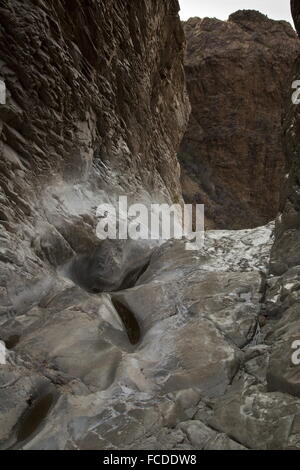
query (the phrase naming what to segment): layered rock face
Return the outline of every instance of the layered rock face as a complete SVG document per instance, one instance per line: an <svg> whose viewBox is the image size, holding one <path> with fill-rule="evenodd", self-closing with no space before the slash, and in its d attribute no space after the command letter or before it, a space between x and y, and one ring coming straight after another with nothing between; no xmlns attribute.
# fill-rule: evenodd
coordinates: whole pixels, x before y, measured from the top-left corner
<svg viewBox="0 0 300 470"><path fill-rule="evenodd" d="M288 176L281 194L281 211L277 218L269 268L267 275L263 303L263 310L265 321L260 331L259 348L255 357L256 371L251 368L254 363L250 360L245 369L246 375L236 376L232 387L219 402L213 420L215 427L233 436L239 434L242 443L248 439L247 430L255 415L254 422L264 424L259 435L268 448L298 448L300 412L300 333L299 310L299 173L299 108L291 99L295 89L295 84L292 88L293 81L299 79L300 67L299 57L297 58L289 84L290 92L285 102L284 135L284 147L288 161ZM299 32L299 9L298 2L291 2L293 15ZM251 376L251 380L247 376L248 372ZM230 421L229 416L235 417ZM266 433L269 428L269 437Z"/></svg>
<svg viewBox="0 0 300 470"><path fill-rule="evenodd" d="M187 120L189 108L184 85L182 60L184 36L178 17L178 5L176 0L141 2L134 6L128 1L85 2L80 0L64 1L1 1L0 79L6 84L6 105L1 105L0 116L1 150L1 186L0 217L3 228L1 235L1 284L4 294L8 282L11 297L19 284L32 280L43 265L57 266L73 254L91 249L95 245L96 207L103 202L113 202L117 195L126 194L130 199L180 201L179 167L176 154Z"/></svg>
<svg viewBox="0 0 300 470"><path fill-rule="evenodd" d="M182 183L185 200L189 202L205 203L206 207L207 227L226 228L244 228L262 225L275 218L279 207L279 194L285 169L285 158L282 145L281 128L284 95L289 87L288 77L299 47L299 41L291 26L283 21L272 21L257 11L243 10L232 14L226 22L207 18L192 18L183 24L187 42L185 65L188 90L192 107L192 111L188 128L180 148L179 157L182 167Z"/></svg>
<svg viewBox="0 0 300 470"><path fill-rule="evenodd" d="M300 132L299 134L300 112L299 105L293 103L292 96L296 89L292 87L294 81L299 80L300 72L300 57L298 56L294 66L293 71L289 85L290 91L286 104L286 113L284 123L284 140L289 166L286 183L282 195L281 210L276 222L276 237L272 252L270 270L269 289L267 297L269 314L274 320L274 330L268 339L274 344L268 374L269 387L273 390L279 390L300 397L300 368L297 360L299 355L294 356L294 363L292 359L293 352L297 354L296 342L300 340L300 327L299 316L300 300L299 296L300 262L299 254L300 240L300 215L299 182L300 173L299 152ZM298 34L300 34L299 15L299 2L291 1L293 15Z"/></svg>
<svg viewBox="0 0 300 470"><path fill-rule="evenodd" d="M179 178L179 166L176 154L188 119L189 105L184 82L183 59L184 36L178 15L179 6L177 0L136 2L108 0L104 2L96 0L46 1L39 0L0 2L0 81L1 85L0 126L0 313L0 339L13 348L24 331L21 316L27 323L27 314L41 304L46 314L50 313L47 307L57 288L65 282L57 273L57 268L68 263L64 273L85 289L91 291L115 290L119 287L134 283L148 261L148 250L100 243L96 235L96 208L101 203L116 204L118 195L126 195L129 202L178 202L182 200ZM17 416L29 407L23 392L39 396L39 387L45 383L30 359L27 366L36 372L16 371L17 382L24 376L25 384L15 387ZM1 440L9 435L11 428L6 418L1 416ZM129 316L128 332L135 328L137 323ZM85 327L74 322L75 343L76 331ZM133 331L131 341L136 340L137 333Z"/></svg>

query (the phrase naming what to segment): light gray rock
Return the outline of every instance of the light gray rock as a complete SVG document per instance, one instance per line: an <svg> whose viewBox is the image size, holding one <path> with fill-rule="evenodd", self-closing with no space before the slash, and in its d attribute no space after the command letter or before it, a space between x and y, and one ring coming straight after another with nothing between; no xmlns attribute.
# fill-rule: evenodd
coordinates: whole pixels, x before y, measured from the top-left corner
<svg viewBox="0 0 300 470"><path fill-rule="evenodd" d="M154 250L148 267L134 287L108 294L92 295L64 278L53 280L51 290L24 315L17 316L20 336L13 348L17 357L23 357L44 376L48 377L60 393L60 397L38 429L26 442L15 442L14 446L29 449L116 449L144 448L165 449L239 449L250 446L247 432L242 440L220 427L221 434L210 428L209 422L218 415L211 403L222 401L243 369L253 373L253 380L264 380L259 375L265 364L268 347L250 346L256 334L262 299L260 265L242 267L239 261L246 256L239 248L245 232L224 232L223 237L231 242L226 245L226 259L218 252L223 241L220 235L213 249L211 242L215 235L207 233L207 243L201 253L186 251L184 242L170 241ZM256 259L268 250L270 231L266 226L266 245L257 242ZM138 324L137 341L132 341L134 321ZM219 254L221 260L219 268L216 259ZM257 231L253 230L253 238L257 240ZM201 264L201 257L206 256L206 262ZM250 244L251 232L246 236ZM11 332L7 326L7 338Z"/></svg>
<svg viewBox="0 0 300 470"><path fill-rule="evenodd" d="M218 433L200 421L195 420L183 422L179 425L180 429L184 431L192 445L194 449L201 450L246 450L245 447L235 442L231 439L229 439L226 435Z"/></svg>
<svg viewBox="0 0 300 470"><path fill-rule="evenodd" d="M264 450L277 449L299 448L299 429L296 424L299 420L300 404L299 400L283 393L267 392L266 388L261 386L257 386L252 376L246 376L237 381L226 394L215 403L212 416L208 423L215 429L222 432L241 443L247 448Z"/></svg>

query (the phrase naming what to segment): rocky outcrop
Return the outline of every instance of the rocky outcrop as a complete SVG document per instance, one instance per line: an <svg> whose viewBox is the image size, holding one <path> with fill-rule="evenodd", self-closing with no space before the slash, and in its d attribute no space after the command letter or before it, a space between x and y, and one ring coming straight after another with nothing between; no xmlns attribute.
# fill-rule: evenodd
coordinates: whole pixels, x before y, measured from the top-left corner
<svg viewBox="0 0 300 470"><path fill-rule="evenodd" d="M298 363L297 345L300 338L299 308L300 304L299 292L300 266L299 250L300 230L300 215L299 182L300 169L299 160L299 145L300 139L299 126L300 118L299 105L293 103L291 98L295 90L291 87L295 80L299 80L300 72L300 56L295 63L289 84L289 95L286 101L286 113L284 121L284 142L289 165L287 177L283 192L280 211L276 223L276 237L272 252L270 271L269 288L267 298L268 312L274 323L274 327L268 338L272 346L272 352L270 364L268 371L268 382L270 389L285 392L300 397L300 367ZM298 33L300 35L299 18L299 2L291 1L292 11Z"/></svg>
<svg viewBox="0 0 300 470"><path fill-rule="evenodd" d="M229 434L234 439L239 438L246 447L256 447L255 436L259 435L264 448L282 448L297 449L300 412L300 359L299 284L299 193L299 108L291 99L293 91L292 82L299 79L300 63L298 57L290 82L290 94L285 102L286 110L284 125L284 134L285 150L288 160L288 175L281 196L281 211L277 218L269 268L266 279L263 311L265 319L261 327L259 344L254 355L248 350L249 360L244 369L245 375L240 372L236 376L232 386L218 402L211 420L214 429ZM298 9L298 2L292 2L292 10L297 27ZM246 432L250 426L253 430L252 436Z"/></svg>
<svg viewBox="0 0 300 470"><path fill-rule="evenodd" d="M272 242L272 226L237 232L208 232L205 248L192 254L186 250L182 241L170 241L153 252L149 266L134 287L111 294L90 295L63 278L53 287L51 296L46 296L13 323L2 326L2 334L10 350L6 353L9 362L1 376L0 392L1 396L2 448L45 449L232 449L275 447L279 442L269 436L278 413L269 400L261 395L259 385L264 379L254 380L268 356L268 349L257 345L259 334L258 319L261 311L262 279ZM233 384L242 375L244 381L249 381L259 398L258 409L265 418L262 423L256 412L244 425L244 416L234 418L245 428L242 437L237 430L232 431L232 417L223 418L227 408L219 405L235 391ZM131 343L117 313L120 304L133 314L140 327L138 340ZM279 411L284 419L277 429L280 436L286 433L286 427L292 419L290 405ZM283 448L289 446L289 433L279 446ZM30 426L30 416L35 413L39 418ZM268 436L261 440L261 430ZM280 395L271 399L280 401ZM252 433L254 427L260 432Z"/></svg>
<svg viewBox="0 0 300 470"><path fill-rule="evenodd" d="M244 228L262 225L275 218L279 207L279 195L285 170L285 156L282 145L281 128L284 96L289 87L289 73L298 51L299 41L291 26L285 21L272 21L257 11L243 10L232 14L227 21L205 18L190 18L184 25L187 44L185 63L188 90L192 107L189 125L181 146L179 156L182 167L182 183L185 200L189 202L205 203L207 226L219 228Z"/></svg>
<svg viewBox="0 0 300 470"><path fill-rule="evenodd" d="M9 438L18 421L22 423L19 431L22 440L32 434L31 413L44 417L56 401L50 383L67 388L71 377L78 382L79 395L87 390L79 378L81 366L89 355L88 349L95 347L95 361L102 370L99 379L97 369L91 365L92 382L101 390L108 388L114 380L114 367L123 353L100 338L98 313L87 310L80 313L78 294L83 295L85 291L70 288L66 275L88 292L119 289L135 283L149 261L149 248L101 244L96 235L96 209L101 202L116 205L118 196L126 195L129 202L182 202L177 151L188 119L189 105L184 82L183 59L184 36L178 15L179 6L177 0L133 2L129 1L41 0L4 1L0 5L0 181L0 339L5 340L6 348L15 348L31 322L30 313L36 311L38 324L44 329L57 310L60 324L49 328L50 336L40 341L55 354L56 345L50 344L60 327L67 350L65 328L71 328L68 342L79 368L73 371L71 364L53 366L36 365L31 353L21 360L22 367L1 366L1 442ZM126 327L125 339L127 347L139 339L138 325L126 307L115 302L119 315ZM78 300L73 314L66 304ZM61 378L62 369L71 374L68 379ZM64 304L67 310L66 316L58 314ZM30 333L26 340L30 344Z"/></svg>

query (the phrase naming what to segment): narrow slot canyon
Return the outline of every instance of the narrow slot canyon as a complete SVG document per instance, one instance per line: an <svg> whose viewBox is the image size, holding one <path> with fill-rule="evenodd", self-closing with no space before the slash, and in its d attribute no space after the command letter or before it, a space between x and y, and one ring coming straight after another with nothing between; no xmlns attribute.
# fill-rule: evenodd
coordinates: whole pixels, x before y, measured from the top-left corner
<svg viewBox="0 0 300 470"><path fill-rule="evenodd" d="M0 3L0 450L162 450L177 451L220 450L288 450L300 448L300 331L299 308L300 296L299 107L292 100L292 84L300 78L300 40L289 22L271 19L258 11L240 9L226 20L193 17L183 20L178 0L117 1L77 0L6 0ZM99 228L105 217L118 230L125 220L135 236L145 228L138 217L120 210L120 198L126 196L129 207L152 214L153 204L181 207L185 204L205 204L204 245L190 251L186 236L157 239L149 237L99 238ZM296 28L300 34L298 1L290 2Z"/></svg>

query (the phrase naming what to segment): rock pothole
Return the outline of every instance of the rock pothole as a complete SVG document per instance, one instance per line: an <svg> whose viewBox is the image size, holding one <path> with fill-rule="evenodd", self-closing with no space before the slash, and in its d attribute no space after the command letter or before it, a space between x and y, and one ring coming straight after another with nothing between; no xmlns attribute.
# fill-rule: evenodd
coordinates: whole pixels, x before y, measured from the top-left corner
<svg viewBox="0 0 300 470"><path fill-rule="evenodd" d="M34 436L34 435L40 428L47 417L50 411L53 407L57 400L58 396L57 392L53 391L48 391L33 399L28 403L29 407L28 408L19 422L18 429L16 433L17 443L13 446L16 448L20 445L24 443Z"/></svg>

